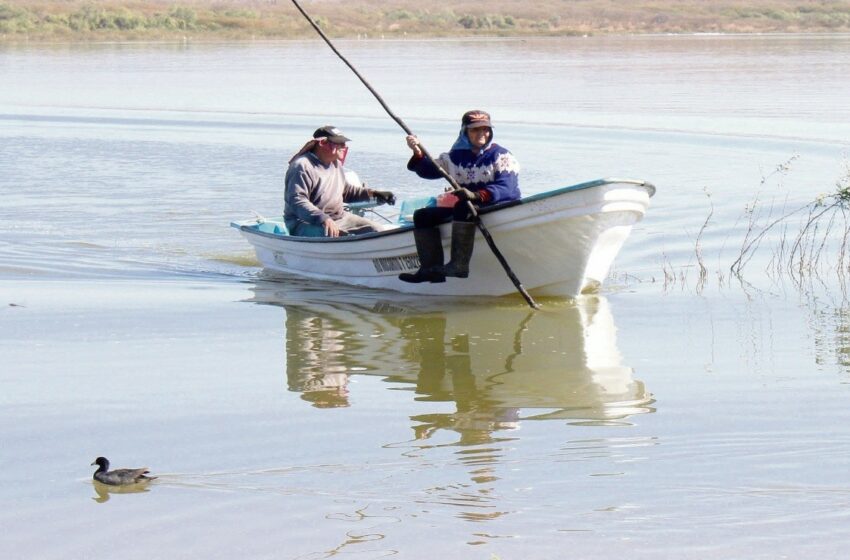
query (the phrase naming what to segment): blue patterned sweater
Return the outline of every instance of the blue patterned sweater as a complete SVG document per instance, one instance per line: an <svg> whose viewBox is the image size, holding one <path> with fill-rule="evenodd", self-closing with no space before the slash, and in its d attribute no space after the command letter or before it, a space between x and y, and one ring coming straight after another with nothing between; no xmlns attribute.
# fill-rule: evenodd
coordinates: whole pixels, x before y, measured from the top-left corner
<svg viewBox="0 0 850 560"><path fill-rule="evenodd" d="M487 145L476 156L472 151L466 135L462 132L449 152L441 154L436 160L440 166L462 186L479 194L482 204L490 204L521 199L518 177L520 167L518 162L508 150L494 143ZM431 179L443 178L441 174L427 158L414 155L407 164L408 169L415 172L422 178Z"/></svg>

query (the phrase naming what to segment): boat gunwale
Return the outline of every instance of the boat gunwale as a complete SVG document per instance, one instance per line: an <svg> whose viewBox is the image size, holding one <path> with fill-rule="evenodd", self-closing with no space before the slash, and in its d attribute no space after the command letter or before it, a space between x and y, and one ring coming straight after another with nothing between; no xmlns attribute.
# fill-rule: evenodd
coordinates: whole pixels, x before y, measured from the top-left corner
<svg viewBox="0 0 850 560"><path fill-rule="evenodd" d="M389 230L337 237L310 237L264 232L256 228L258 224L247 225L232 221L231 226L243 232L272 239L298 243L333 243L362 241L406 233L414 229L414 225L410 224L395 228ZM497 204L479 209L479 215L484 215L501 210L534 202L577 191L613 184L627 184L648 187L650 197L654 196L656 189L653 184L643 180L629 179L603 178L540 193L516 200Z"/></svg>

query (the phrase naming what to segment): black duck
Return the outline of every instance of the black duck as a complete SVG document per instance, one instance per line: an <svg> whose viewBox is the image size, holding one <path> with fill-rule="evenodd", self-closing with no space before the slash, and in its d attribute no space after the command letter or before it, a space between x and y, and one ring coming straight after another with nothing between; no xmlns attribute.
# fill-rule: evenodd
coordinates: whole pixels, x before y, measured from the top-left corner
<svg viewBox="0 0 850 560"><path fill-rule="evenodd" d="M116 469L109 472L109 461L104 457L99 457L91 464L100 467L93 473L93 479L104 484L114 486L122 486L135 484L143 482L147 482L156 478L148 476L149 470L145 467L133 469Z"/></svg>

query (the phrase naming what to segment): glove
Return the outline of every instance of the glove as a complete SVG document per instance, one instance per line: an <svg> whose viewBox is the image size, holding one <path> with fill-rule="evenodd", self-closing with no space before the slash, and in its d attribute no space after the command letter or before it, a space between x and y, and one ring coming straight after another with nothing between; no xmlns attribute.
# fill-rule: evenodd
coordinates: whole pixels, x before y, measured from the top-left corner
<svg viewBox="0 0 850 560"><path fill-rule="evenodd" d="M452 194L458 197L461 201L470 201L474 202L480 199L479 195L475 192L465 188L461 187L460 189L454 190Z"/></svg>
<svg viewBox="0 0 850 560"><path fill-rule="evenodd" d="M388 191L384 191L372 190L371 193L375 198L378 203L385 204L394 205L396 201L396 197L392 192Z"/></svg>

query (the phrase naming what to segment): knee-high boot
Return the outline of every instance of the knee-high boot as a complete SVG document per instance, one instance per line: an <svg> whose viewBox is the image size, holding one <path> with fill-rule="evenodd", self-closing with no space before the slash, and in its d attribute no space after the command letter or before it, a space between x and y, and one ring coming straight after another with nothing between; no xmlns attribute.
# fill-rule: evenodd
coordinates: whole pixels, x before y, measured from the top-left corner
<svg viewBox="0 0 850 560"><path fill-rule="evenodd" d="M475 223L471 222L454 221L452 227L451 259L443 268L444 275L461 278L467 278L469 274L469 264L473 250L476 227Z"/></svg>
<svg viewBox="0 0 850 560"><path fill-rule="evenodd" d="M399 275L399 279L406 282L414 283L429 282L436 283L445 282L445 276L441 271L443 263L443 248L439 229L435 226L430 228L414 229L414 237L420 261L420 267L416 273L403 273Z"/></svg>

